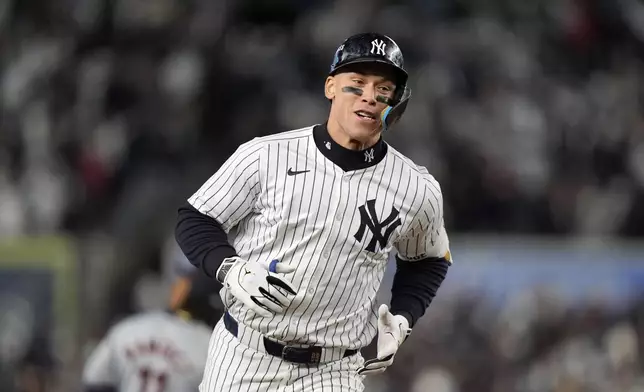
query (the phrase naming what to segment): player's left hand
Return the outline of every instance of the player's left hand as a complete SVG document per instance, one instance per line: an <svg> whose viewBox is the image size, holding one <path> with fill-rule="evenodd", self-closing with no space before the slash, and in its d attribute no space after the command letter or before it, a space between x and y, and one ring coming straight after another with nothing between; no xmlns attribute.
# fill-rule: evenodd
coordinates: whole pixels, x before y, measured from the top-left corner
<svg viewBox="0 0 644 392"><path fill-rule="evenodd" d="M378 374L384 372L393 362L394 357L399 347L411 332L408 321L404 316L391 314L387 305L382 304L378 311L378 329L377 352L377 358L367 360L362 367L357 370L358 374L363 375L369 375Z"/></svg>

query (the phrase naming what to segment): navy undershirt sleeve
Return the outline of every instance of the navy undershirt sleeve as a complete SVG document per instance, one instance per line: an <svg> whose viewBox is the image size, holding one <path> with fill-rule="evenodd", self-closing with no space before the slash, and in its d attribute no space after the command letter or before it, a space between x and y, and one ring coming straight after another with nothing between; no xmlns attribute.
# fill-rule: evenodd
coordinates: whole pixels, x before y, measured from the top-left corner
<svg viewBox="0 0 644 392"><path fill-rule="evenodd" d="M392 286L391 308L390 310L392 314L399 314L405 316L408 320L411 327L423 316L426 310L431 303L446 276L450 263L444 258L433 258L414 261L408 261L402 260L396 257L396 263L397 267Z"/></svg>
<svg viewBox="0 0 644 392"><path fill-rule="evenodd" d="M218 221L211 217L200 212L190 204L186 203L178 209L178 217L175 229L175 237L178 244L185 255L191 263L202 270L208 276L215 279L217 270L225 258L237 256L236 251L232 245L228 242L228 237L226 232Z"/></svg>

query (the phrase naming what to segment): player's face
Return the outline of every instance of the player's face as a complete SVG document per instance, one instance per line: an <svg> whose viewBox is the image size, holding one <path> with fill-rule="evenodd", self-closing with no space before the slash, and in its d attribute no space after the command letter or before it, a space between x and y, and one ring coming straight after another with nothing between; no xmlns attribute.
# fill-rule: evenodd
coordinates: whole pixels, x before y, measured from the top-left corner
<svg viewBox="0 0 644 392"><path fill-rule="evenodd" d="M394 78L389 67L373 64L356 67L327 79L325 94L332 102L330 121L336 122L342 130L350 139L367 142L377 137L381 131L381 113L387 106L386 101L393 98L395 89Z"/></svg>

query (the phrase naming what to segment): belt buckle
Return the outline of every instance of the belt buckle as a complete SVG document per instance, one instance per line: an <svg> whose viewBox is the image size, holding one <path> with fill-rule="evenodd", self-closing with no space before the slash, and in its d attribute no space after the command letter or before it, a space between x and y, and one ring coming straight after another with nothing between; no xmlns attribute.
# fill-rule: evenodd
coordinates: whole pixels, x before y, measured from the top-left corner
<svg viewBox="0 0 644 392"><path fill-rule="evenodd" d="M321 357L321 348L317 347L307 347L309 348L296 347L285 345L282 349L282 353L281 357L285 360L290 362L312 364L316 365L320 363Z"/></svg>

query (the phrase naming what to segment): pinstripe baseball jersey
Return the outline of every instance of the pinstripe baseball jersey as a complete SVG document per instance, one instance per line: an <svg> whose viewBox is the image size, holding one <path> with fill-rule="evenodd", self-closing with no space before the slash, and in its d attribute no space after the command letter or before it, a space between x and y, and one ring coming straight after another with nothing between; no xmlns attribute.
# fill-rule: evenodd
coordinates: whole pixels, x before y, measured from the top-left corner
<svg viewBox="0 0 644 392"><path fill-rule="evenodd" d="M368 345L377 333L376 296L392 250L404 261L449 256L449 241L443 225L442 197L439 185L426 169L417 165L381 140L373 147L363 151L348 150L333 142L323 124L254 139L242 145L202 187L188 200L195 208L217 220L227 232L235 228L236 234L232 244L241 258L252 261L277 259L298 269L284 277L292 281L298 293L286 311L271 318L258 317L222 290L222 296L231 315L245 325L279 341L331 347L358 348ZM343 161L352 161L350 171L343 167Z"/></svg>
<svg viewBox="0 0 644 392"><path fill-rule="evenodd" d="M175 315L162 312L151 312L130 317L115 325L95 349L86 364L83 374L83 383L87 386L112 386L121 392L134 392L197 391L201 380L207 357L208 345L212 330L200 322L182 319Z"/></svg>

